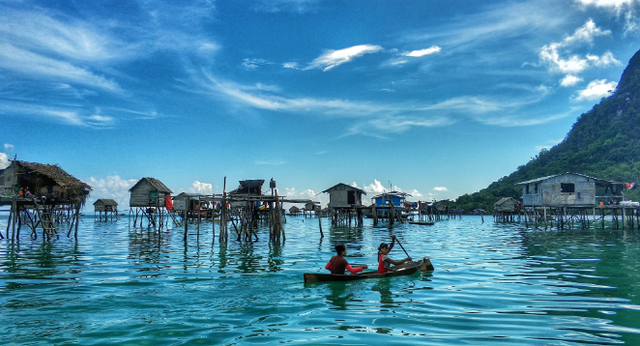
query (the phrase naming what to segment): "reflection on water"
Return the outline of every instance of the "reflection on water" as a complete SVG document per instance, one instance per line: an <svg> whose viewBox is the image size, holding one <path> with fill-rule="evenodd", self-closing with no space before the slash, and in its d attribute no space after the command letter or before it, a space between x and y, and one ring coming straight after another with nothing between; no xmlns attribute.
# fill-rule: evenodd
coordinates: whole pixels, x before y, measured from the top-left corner
<svg viewBox="0 0 640 346"><path fill-rule="evenodd" d="M258 229L259 242L220 241L212 235L211 224L191 225L185 240L183 229L128 228L128 219L113 223L95 222L88 216L81 225L78 241L64 237L51 242L33 241L25 236L18 243L0 242L0 318L8 340L17 345L80 344L144 344L164 345L219 344L223 345L292 343L299 344L492 345L496 343L526 345L640 345L640 240L637 231L607 230L547 231L525 229L516 224L500 224L474 217L439 222L429 227L412 225L380 226L336 227L324 220L325 238L321 238L316 223L290 216L286 225L287 241L268 242L268 229ZM388 242L394 234L413 257L430 256L436 270L431 274L345 282L302 284L302 272L321 272L337 244L346 244L350 263L376 265L376 250L380 242ZM399 246L390 253L391 257L405 257ZM7 223L0 218L0 229Z"/></svg>

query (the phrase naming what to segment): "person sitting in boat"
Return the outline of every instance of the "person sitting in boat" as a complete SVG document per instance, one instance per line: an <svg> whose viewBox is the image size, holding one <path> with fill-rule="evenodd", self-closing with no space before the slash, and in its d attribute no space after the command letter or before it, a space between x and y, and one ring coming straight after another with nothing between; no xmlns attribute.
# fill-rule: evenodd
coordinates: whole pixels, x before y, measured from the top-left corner
<svg viewBox="0 0 640 346"><path fill-rule="evenodd" d="M335 248L337 255L333 256L324 268L330 270L332 274L345 274L345 269L354 274L360 272L364 269L368 268L367 264L360 267L353 268L344 257L346 254L346 249L344 245L336 245Z"/></svg>
<svg viewBox="0 0 640 346"><path fill-rule="evenodd" d="M396 261L390 258L388 254L391 250L395 244L396 237L393 235L391 236L392 240L391 245L385 243L381 243L378 249L378 273L381 274L387 273L389 270L393 270L391 265L397 266L412 260L410 256L400 261Z"/></svg>

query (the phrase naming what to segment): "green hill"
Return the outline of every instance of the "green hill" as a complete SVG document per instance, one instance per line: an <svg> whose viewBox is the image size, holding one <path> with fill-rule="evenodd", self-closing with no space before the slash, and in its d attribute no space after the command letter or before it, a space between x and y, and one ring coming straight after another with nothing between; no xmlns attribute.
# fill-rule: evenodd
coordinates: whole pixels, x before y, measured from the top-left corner
<svg viewBox="0 0 640 346"><path fill-rule="evenodd" d="M631 59L629 64L623 73L617 88L613 95L603 99L589 111L581 115L563 141L549 150L543 150L527 164L519 167L516 171L476 193L460 196L456 201L450 203L452 207L463 209L468 212L474 209L483 209L493 212L493 204L502 197L512 197L519 199L521 195L521 188L513 185L519 182L555 174L570 172L578 173L616 182L640 182L640 50ZM637 188L624 194L627 199L640 200Z"/></svg>

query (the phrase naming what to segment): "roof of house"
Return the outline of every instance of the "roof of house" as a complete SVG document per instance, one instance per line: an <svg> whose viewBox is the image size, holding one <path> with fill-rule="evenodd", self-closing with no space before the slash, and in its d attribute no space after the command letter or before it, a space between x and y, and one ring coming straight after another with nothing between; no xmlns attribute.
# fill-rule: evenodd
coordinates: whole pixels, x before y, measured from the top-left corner
<svg viewBox="0 0 640 346"><path fill-rule="evenodd" d="M101 203L105 205L106 206L110 205L113 206L117 206L118 204L115 200L111 199L98 199L92 204L95 205Z"/></svg>
<svg viewBox="0 0 640 346"><path fill-rule="evenodd" d="M17 171L24 170L23 179L34 182L37 185L48 184L48 181L41 181L44 178L52 181L62 189L66 200L79 203L84 204L88 195L92 188L89 184L85 183L69 174L57 165L43 164L38 163L14 160L10 165L17 165Z"/></svg>
<svg viewBox="0 0 640 346"><path fill-rule="evenodd" d="M405 192L397 191L390 191L388 192L384 192L379 194L372 197L374 199L385 196L395 196L403 198L407 196L413 196L410 194Z"/></svg>
<svg viewBox="0 0 640 346"><path fill-rule="evenodd" d="M70 175L60 167L57 165L43 164L16 160L11 163L16 164L25 169L27 173L31 172L35 172L51 179L52 180L63 189L72 188L82 188L89 191L92 190L91 186Z"/></svg>
<svg viewBox="0 0 640 346"><path fill-rule="evenodd" d="M172 193L172 191L158 179L147 177L140 179L133 187L128 190L131 191L144 181L146 181L152 185L158 192L165 193Z"/></svg>
<svg viewBox="0 0 640 346"><path fill-rule="evenodd" d="M339 183L321 192L325 193L329 192L339 186L343 185L357 191L361 192L361 193L366 195L366 192L363 190L359 188L349 185L343 183Z"/></svg>
<svg viewBox="0 0 640 346"><path fill-rule="evenodd" d="M511 197L503 197L497 201L494 205L500 205L506 202L511 201L518 202L515 198Z"/></svg>
<svg viewBox="0 0 640 346"><path fill-rule="evenodd" d="M611 182L588 176L581 174L569 172L564 173L552 175L530 180L517 183L514 185L524 185L534 183L536 183L560 176L567 175L572 175L581 176L586 178L595 180L596 182L603 183L611 183Z"/></svg>

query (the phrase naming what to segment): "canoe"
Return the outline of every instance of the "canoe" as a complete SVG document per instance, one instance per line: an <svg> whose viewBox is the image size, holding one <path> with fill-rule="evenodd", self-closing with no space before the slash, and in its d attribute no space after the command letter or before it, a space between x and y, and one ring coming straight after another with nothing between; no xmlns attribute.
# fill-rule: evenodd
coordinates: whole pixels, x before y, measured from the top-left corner
<svg viewBox="0 0 640 346"><path fill-rule="evenodd" d="M392 271L382 274L378 274L377 271L367 271L355 274L341 274L319 273L304 273L304 282L307 283L333 281L349 281L373 278L380 278L410 275L416 273L418 270L422 272L435 270L429 258L425 257L420 260L402 264L398 266L394 266Z"/></svg>
<svg viewBox="0 0 640 346"><path fill-rule="evenodd" d="M410 221L407 223L411 224L424 225L434 225L434 222L420 221Z"/></svg>

